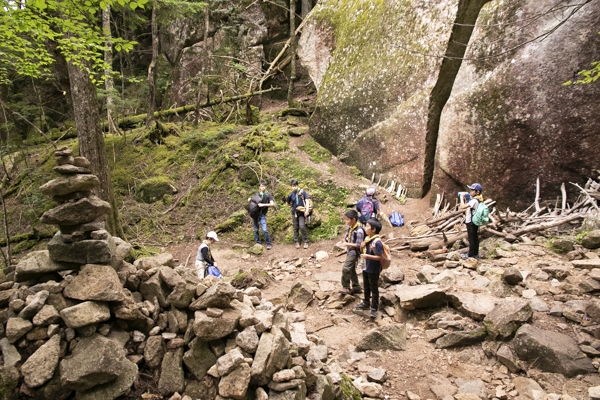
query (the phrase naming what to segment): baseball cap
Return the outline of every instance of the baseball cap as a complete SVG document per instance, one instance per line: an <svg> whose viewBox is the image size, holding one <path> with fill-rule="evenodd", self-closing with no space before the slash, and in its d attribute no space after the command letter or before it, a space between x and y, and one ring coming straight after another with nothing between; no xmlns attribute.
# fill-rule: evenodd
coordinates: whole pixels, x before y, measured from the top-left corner
<svg viewBox="0 0 600 400"><path fill-rule="evenodd" d="M376 192L376 188L374 187L370 187L366 190L366 194L369 195L374 195Z"/></svg>
<svg viewBox="0 0 600 400"><path fill-rule="evenodd" d="M466 186L470 189L475 190L481 192L482 190L482 185L478 183L473 183L473 184Z"/></svg>
<svg viewBox="0 0 600 400"><path fill-rule="evenodd" d="M215 240L215 241L219 241L218 236L217 238L217 233L213 231L209 231L211 232L208 232L206 236L207 238L211 238Z"/></svg>

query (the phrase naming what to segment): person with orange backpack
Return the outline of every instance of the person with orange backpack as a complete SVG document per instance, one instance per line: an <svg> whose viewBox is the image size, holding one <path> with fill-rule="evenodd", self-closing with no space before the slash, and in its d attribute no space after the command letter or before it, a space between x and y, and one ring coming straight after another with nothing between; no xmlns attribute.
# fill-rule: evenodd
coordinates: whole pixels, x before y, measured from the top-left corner
<svg viewBox="0 0 600 400"><path fill-rule="evenodd" d="M345 246L347 254L343 265L341 282L343 287L339 292L343 294L357 294L362 292L356 272L356 267L359 259L360 247L365 236L365 232L358 222L358 214L356 210L347 210L344 215L347 227L343 242L340 242L336 245L341 248Z"/></svg>

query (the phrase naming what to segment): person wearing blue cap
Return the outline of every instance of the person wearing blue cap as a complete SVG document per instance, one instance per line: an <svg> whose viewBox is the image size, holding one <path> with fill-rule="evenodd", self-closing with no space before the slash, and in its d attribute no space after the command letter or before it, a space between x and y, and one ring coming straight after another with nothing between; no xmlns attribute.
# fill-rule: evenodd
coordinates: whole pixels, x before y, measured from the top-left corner
<svg viewBox="0 0 600 400"><path fill-rule="evenodd" d="M460 208L466 210L465 223L467 230L469 246L469 250L468 254L462 254L462 259L472 258L479 259L479 240L478 235L479 227L472 222L472 218L481 202L483 202L482 191L482 185L478 183L474 183L466 187L470 189L469 196L470 194L470 200L466 201L466 192L460 192Z"/></svg>

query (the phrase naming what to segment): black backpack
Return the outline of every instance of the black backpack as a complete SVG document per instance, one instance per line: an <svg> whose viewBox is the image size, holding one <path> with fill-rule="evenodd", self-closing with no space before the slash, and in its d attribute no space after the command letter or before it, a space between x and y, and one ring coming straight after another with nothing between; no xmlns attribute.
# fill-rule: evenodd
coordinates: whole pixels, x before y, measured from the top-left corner
<svg viewBox="0 0 600 400"><path fill-rule="evenodd" d="M251 200L246 207L248 213L252 218L256 218L260 215L261 209L262 208L258 206L258 203L261 203L263 198L260 194L257 193L253 196L252 196Z"/></svg>

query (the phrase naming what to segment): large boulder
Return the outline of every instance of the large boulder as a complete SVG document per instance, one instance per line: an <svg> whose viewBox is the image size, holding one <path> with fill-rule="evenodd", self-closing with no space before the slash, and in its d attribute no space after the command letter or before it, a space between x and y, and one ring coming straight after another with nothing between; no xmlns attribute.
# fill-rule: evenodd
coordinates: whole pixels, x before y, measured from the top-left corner
<svg viewBox="0 0 600 400"><path fill-rule="evenodd" d="M99 303L91 301L87 301L64 309L60 311L60 314L67 327L75 329L76 328L80 328L97 323L106 321L110 319L110 308L104 303Z"/></svg>
<svg viewBox="0 0 600 400"><path fill-rule="evenodd" d="M109 264L116 247L115 241L113 237L109 236L105 239L92 239L77 241L71 243L65 242L61 233L57 232L47 245L50 258L57 262L65 263L88 264Z"/></svg>
<svg viewBox="0 0 600 400"><path fill-rule="evenodd" d="M581 241L582 246L589 249L595 249L600 248L600 230L596 229L597 230L590 231Z"/></svg>
<svg viewBox="0 0 600 400"><path fill-rule="evenodd" d="M484 324L487 330L488 334L492 340L504 340L510 338L521 325L532 318L533 313L529 300L523 299L508 298L495 306L484 318Z"/></svg>
<svg viewBox="0 0 600 400"><path fill-rule="evenodd" d="M447 301L445 290L437 285L431 284L412 286L406 284L397 286L395 293L399 300L402 308L410 310L425 308L431 308L438 307Z"/></svg>
<svg viewBox="0 0 600 400"><path fill-rule="evenodd" d="M208 371L217 362L217 358L211 350L207 342L205 342L197 338L196 338L189 344L189 349L183 356L183 361L192 374L200 381L202 381Z"/></svg>
<svg viewBox="0 0 600 400"><path fill-rule="evenodd" d="M116 272L111 266L89 264L83 266L78 275L69 281L63 291L65 297L86 301L86 300L105 301L122 301L124 297L122 290L122 286Z"/></svg>
<svg viewBox="0 0 600 400"><path fill-rule="evenodd" d="M356 347L357 351L378 350L405 350L406 346L406 326L402 323L397 325L391 325L379 327L371 330L365 334Z"/></svg>
<svg viewBox="0 0 600 400"><path fill-rule="evenodd" d="M465 315L475 320L481 321L488 313L492 311L495 306L496 299L494 297L482 294L457 291L447 294L450 301L454 308L455 308Z"/></svg>
<svg viewBox="0 0 600 400"><path fill-rule="evenodd" d="M548 372L560 373L568 377L573 377L580 374L588 374L596 371L591 361L579 348L575 340L565 334L543 330L527 324L519 328L514 339L514 349L520 359L525 361L529 361L542 370Z"/></svg>
<svg viewBox="0 0 600 400"><path fill-rule="evenodd" d="M22 366L21 371L24 377L25 384L31 388L35 388L44 384L52 378L59 362L60 346L60 335L55 335L36 350L25 362Z"/></svg>
<svg viewBox="0 0 600 400"><path fill-rule="evenodd" d="M193 310L202 310L211 307L224 308L229 307L234 294L235 294L236 290L233 286L228 283L223 281L220 281L209 288L196 300L190 304L189 308Z"/></svg>
<svg viewBox="0 0 600 400"><path fill-rule="evenodd" d="M267 384L275 372L285 368L288 363L290 357L289 352L290 344L281 330L273 328L271 332L265 332L261 335L258 347L255 354L254 360L251 367L251 379L254 384L262 386Z"/></svg>
<svg viewBox="0 0 600 400"><path fill-rule="evenodd" d="M37 278L53 272L72 269L75 268L73 264L57 262L51 259L48 250L33 251L27 255L17 264L15 272L15 281L22 282Z"/></svg>
<svg viewBox="0 0 600 400"><path fill-rule="evenodd" d="M164 356L161 364L160 377L158 384L158 388L159 392L165 395L172 394L176 392L183 392L185 385L184 371L182 367L182 362L184 349L181 347L176 349L168 351Z"/></svg>
<svg viewBox="0 0 600 400"><path fill-rule="evenodd" d="M210 317L204 312L200 311L196 311L193 327L193 331L200 340L209 341L223 338L233 332L235 329L242 314L238 310L230 309L225 309L220 317Z"/></svg>

